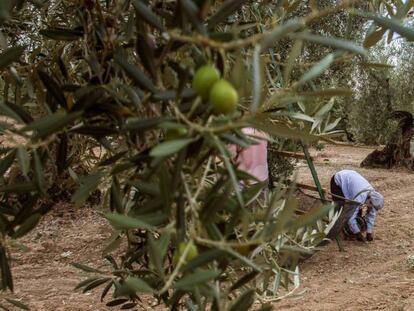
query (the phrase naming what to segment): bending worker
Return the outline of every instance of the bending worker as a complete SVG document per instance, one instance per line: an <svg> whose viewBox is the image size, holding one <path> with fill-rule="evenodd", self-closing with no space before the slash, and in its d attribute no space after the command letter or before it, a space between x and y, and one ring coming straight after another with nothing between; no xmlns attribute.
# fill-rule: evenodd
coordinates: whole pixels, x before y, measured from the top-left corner
<svg viewBox="0 0 414 311"><path fill-rule="evenodd" d="M367 208L366 221L367 226L366 233L366 240L373 241L373 230L376 216L378 211L384 207L384 199L382 195L374 189L372 185L362 176L357 172L353 170L343 170L336 173L331 179L331 192L335 203L340 207L344 207L342 214L338 220L338 226L334 226L337 230L331 230L334 234L338 234L342 230L343 226L347 222L349 228L359 241L365 241L365 238L357 222L357 218L359 210L362 205L366 204ZM352 202L345 204L345 199L353 201L358 203L352 203ZM333 237L328 235L329 239Z"/></svg>

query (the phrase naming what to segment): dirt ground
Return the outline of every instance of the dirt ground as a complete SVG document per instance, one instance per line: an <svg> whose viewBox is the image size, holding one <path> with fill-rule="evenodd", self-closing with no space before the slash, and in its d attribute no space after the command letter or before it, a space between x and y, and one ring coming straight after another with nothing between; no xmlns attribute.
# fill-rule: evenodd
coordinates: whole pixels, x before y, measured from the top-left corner
<svg viewBox="0 0 414 311"><path fill-rule="evenodd" d="M339 252L334 242L302 264L301 268L302 278L301 290L306 290L302 296L284 300L274 305L274 310L414 310L414 270L407 265L407 257L414 254L414 203L414 174L401 170L359 169L358 164L373 149L367 148L343 147L330 146L316 153L315 159L318 172L324 187L328 187L331 175L337 170L346 168L357 169L385 196L386 204L377 219L374 242L367 244L349 241L343 242L347 252ZM100 290L85 294L73 290L77 283L86 278L84 273L70 265L73 261L102 267L102 249L95 247L110 236L107 225L97 211L91 208L76 208L68 204L55 206L53 212L46 216L35 230L20 242L29 247L28 252L13 251L13 271L16 288L14 298L19 299L28 304L32 310L115 310L107 308L100 301ZM309 171L304 165L298 168L298 177L301 182L312 183ZM148 306L138 310L153 310Z"/></svg>

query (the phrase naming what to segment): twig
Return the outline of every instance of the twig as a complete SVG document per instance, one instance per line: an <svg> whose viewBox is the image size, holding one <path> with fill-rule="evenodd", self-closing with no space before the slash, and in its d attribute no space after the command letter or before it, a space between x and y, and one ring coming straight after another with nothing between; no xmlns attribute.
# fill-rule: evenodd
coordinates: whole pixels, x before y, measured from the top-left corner
<svg viewBox="0 0 414 311"><path fill-rule="evenodd" d="M267 303L272 302L274 302L282 300L290 296L292 296L299 287L300 286L295 286L291 291L286 294L285 295L272 298L268 298L261 296L259 296L259 300L260 300ZM307 290L308 289L304 289L304 290L297 294L297 295L301 295L305 293Z"/></svg>
<svg viewBox="0 0 414 311"><path fill-rule="evenodd" d="M198 237L195 238L198 243L203 244L209 246L213 246L221 249L225 249L227 247L235 247L243 245L243 246L252 245L260 245L265 243L267 243L261 240L252 240L241 243L236 241L235 242L220 240L222 241L211 240Z"/></svg>
<svg viewBox="0 0 414 311"><path fill-rule="evenodd" d="M227 123L229 124L213 127L203 126L199 124L195 123L191 121L176 107L174 107L174 110L178 118L179 119L180 119L185 123L191 128L200 133L216 133L225 132L234 129L238 129L246 126L246 122L243 120L247 118L243 118L237 122Z"/></svg>
<svg viewBox="0 0 414 311"><path fill-rule="evenodd" d="M274 153L278 154L282 156L288 157L292 157L298 159L306 159L305 155L303 153L299 153L286 151L278 150L271 148L268 149ZM310 158L313 160L313 157Z"/></svg>
<svg viewBox="0 0 414 311"><path fill-rule="evenodd" d="M210 156L206 165L202 178L199 183L198 187L194 195L194 199L195 201L198 197L201 191L203 185L203 181L206 180L208 172L209 172L211 163L213 158L214 157Z"/></svg>
<svg viewBox="0 0 414 311"><path fill-rule="evenodd" d="M238 49L249 46L254 46L260 42L264 38L268 36L274 29L263 33L259 33L251 36L247 38L235 40L231 42L221 42L213 40L205 36L199 35L189 36L176 32L172 32L168 33L169 38L176 41L186 43L191 43L202 46L209 47L216 49L231 50ZM344 10L350 7L359 1L357 0L348 0L350 1L345 1L338 5L334 7L329 8L319 11L314 11L306 17L298 20L305 25L310 23L316 19L334 14Z"/></svg>
<svg viewBox="0 0 414 311"><path fill-rule="evenodd" d="M247 46L254 45L262 39L266 35L262 33L256 34L252 36L245 39L241 39L235 40L231 42L221 42L213 40L207 37L201 35L191 36L182 35L178 33L174 32L169 34L169 35L173 40L185 43L193 43L199 45L206 46L217 49L231 50L236 49L242 48Z"/></svg>
<svg viewBox="0 0 414 311"><path fill-rule="evenodd" d="M184 250L178 261L177 265L167 281L166 282L162 289L158 291L158 294L161 295L167 291L169 289L177 275L179 274L181 266L184 264L185 260L186 257L190 250L193 246L193 241L189 241Z"/></svg>

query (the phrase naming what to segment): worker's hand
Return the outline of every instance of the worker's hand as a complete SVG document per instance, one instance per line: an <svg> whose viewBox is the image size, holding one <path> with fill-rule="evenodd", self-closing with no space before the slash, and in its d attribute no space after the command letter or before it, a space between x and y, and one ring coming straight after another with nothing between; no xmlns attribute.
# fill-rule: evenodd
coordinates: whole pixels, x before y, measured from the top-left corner
<svg viewBox="0 0 414 311"><path fill-rule="evenodd" d="M367 233L366 237L367 241L372 242L373 241L373 237L372 233Z"/></svg>
<svg viewBox="0 0 414 311"><path fill-rule="evenodd" d="M364 236L363 236L361 232L360 232L356 234L356 237L358 241L365 242L366 241Z"/></svg>

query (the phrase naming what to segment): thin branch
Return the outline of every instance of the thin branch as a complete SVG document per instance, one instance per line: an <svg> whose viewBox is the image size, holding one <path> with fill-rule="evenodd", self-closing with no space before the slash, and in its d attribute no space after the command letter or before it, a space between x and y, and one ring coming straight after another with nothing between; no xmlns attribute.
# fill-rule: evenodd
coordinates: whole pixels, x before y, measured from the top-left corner
<svg viewBox="0 0 414 311"><path fill-rule="evenodd" d="M193 241L189 241L180 257L176 266L173 272L165 283L162 289L158 291L158 294L161 295L167 291L171 286L174 281L174 280L178 275L180 271L181 266L185 263L185 259L190 250L194 245Z"/></svg>
<svg viewBox="0 0 414 311"><path fill-rule="evenodd" d="M273 30L267 32L255 34L249 37L244 39L240 39L229 42L221 42L213 40L205 36L200 35L196 35L192 36L184 35L176 31L168 33L168 37L174 41L185 43L192 43L200 46L214 48L214 49L233 50L238 49L250 46L254 46L260 42L264 38L268 36ZM351 7L355 4L359 2L358 0L348 0L350 1L345 1L338 5L334 7L329 8L319 11L314 11L310 14L304 18L298 20L305 25L306 25L317 19L331 15L342 11L347 9Z"/></svg>

